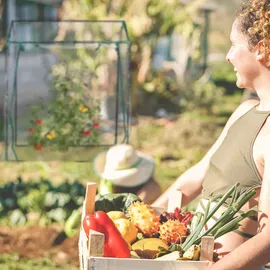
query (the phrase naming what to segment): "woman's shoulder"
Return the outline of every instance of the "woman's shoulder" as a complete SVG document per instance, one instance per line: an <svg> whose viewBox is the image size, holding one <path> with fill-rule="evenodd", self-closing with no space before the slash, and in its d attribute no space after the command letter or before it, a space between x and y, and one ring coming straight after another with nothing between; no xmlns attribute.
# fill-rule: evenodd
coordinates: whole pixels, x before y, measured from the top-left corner
<svg viewBox="0 0 270 270"><path fill-rule="evenodd" d="M259 104L259 100L254 99L251 99L247 100L243 102L239 105L237 109L240 110L241 110L245 111L250 109Z"/></svg>
<svg viewBox="0 0 270 270"><path fill-rule="evenodd" d="M231 126L240 118L252 108L258 104L260 102L257 100L247 100L242 103L237 107L228 120L226 126L225 124L224 132L226 133Z"/></svg>
<svg viewBox="0 0 270 270"><path fill-rule="evenodd" d="M240 108L242 109L246 108L248 109L252 108L260 103L261 102L257 99L249 99L241 103L238 107L240 110Z"/></svg>
<svg viewBox="0 0 270 270"><path fill-rule="evenodd" d="M243 102L239 105L233 113L231 117L233 121L234 122L241 117L246 113L252 108L259 104L259 102L260 101L251 99Z"/></svg>

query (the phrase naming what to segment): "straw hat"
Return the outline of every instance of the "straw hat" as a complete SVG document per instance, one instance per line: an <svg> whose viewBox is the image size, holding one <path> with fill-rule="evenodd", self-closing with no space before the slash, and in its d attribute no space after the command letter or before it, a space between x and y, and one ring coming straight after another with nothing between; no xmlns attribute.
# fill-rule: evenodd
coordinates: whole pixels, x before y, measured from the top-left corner
<svg viewBox="0 0 270 270"><path fill-rule="evenodd" d="M134 187L142 184L148 181L149 178L153 175L155 164L154 160L151 156L141 152L134 149L134 147L128 144L121 144L112 146L109 150L102 152L96 156L93 163L94 169L97 174L104 179L109 180L115 185L125 187Z"/></svg>

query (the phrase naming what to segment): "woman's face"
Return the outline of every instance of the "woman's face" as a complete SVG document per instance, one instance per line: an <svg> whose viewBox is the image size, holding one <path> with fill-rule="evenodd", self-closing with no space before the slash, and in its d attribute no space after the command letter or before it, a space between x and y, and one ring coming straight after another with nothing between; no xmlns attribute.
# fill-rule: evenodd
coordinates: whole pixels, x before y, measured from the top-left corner
<svg viewBox="0 0 270 270"><path fill-rule="evenodd" d="M259 63L256 59L256 54L255 50L250 50L247 39L237 28L237 21L235 21L232 26L231 35L230 34L231 43L231 47L225 59L232 64L236 73L237 80L236 83L237 87L242 88L250 88L254 89L254 81L258 75L258 67Z"/></svg>

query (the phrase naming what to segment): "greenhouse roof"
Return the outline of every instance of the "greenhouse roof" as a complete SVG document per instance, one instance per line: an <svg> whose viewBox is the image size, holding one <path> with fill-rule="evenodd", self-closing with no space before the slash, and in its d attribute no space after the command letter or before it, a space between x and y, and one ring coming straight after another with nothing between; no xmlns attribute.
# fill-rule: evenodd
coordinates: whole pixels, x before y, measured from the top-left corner
<svg viewBox="0 0 270 270"><path fill-rule="evenodd" d="M62 3L64 1L62 0L20 0L21 2L25 2L25 1L29 2L33 2L42 4L47 5L58 5Z"/></svg>

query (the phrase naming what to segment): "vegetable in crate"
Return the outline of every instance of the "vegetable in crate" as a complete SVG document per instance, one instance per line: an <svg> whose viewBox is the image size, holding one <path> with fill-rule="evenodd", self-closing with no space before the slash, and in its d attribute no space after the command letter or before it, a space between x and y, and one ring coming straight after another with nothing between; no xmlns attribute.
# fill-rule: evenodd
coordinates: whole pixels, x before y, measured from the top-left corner
<svg viewBox="0 0 270 270"><path fill-rule="evenodd" d="M107 215L114 221L118 219L125 218L123 219L127 219L127 218L123 212L119 211L109 211L111 212L107 212Z"/></svg>
<svg viewBox="0 0 270 270"><path fill-rule="evenodd" d="M177 259L179 260L199 260L200 256L201 247L198 245L192 245L188 250L183 253L183 254L184 255Z"/></svg>
<svg viewBox="0 0 270 270"><path fill-rule="evenodd" d="M166 250L169 248L167 244L163 241L161 239L155 238L145 238L134 243L131 247L133 251L135 251L140 258L150 259L154 259L156 256L160 251L159 249L162 248Z"/></svg>
<svg viewBox="0 0 270 270"><path fill-rule="evenodd" d="M129 220L125 218L122 218L114 220L114 223L127 243L130 244L131 244L136 240L138 231L134 224Z"/></svg>
<svg viewBox="0 0 270 270"><path fill-rule="evenodd" d="M95 211L103 211L107 213L107 212L114 211L120 211L126 213L127 213L129 207L132 203L137 201L141 201L139 197L137 195L130 193L119 193L117 194L110 194L100 195L98 199L96 200L95 205Z"/></svg>
<svg viewBox="0 0 270 270"><path fill-rule="evenodd" d="M222 197L218 196L217 198L210 199L207 205L204 215L199 220L197 226L190 226L194 228L182 246L183 251L187 251L191 246L196 245L200 245L202 237L208 235L213 235L216 239L227 233L237 229L240 225L240 222L245 218L254 215L257 211L253 208L243 213L239 214L238 213L241 208L256 194L256 190L248 190L243 193L239 196L237 196L239 183L236 183L233 187L225 193ZM208 221L211 219L221 206L225 203L228 198L230 201L227 209L218 219L212 226L205 231L203 230ZM210 206L212 202L217 200L216 205L210 209Z"/></svg>
<svg viewBox="0 0 270 270"><path fill-rule="evenodd" d="M187 227L189 223L193 217L193 214L189 212L182 212L180 208L176 207L173 212L168 212L164 211L160 216L159 218L161 224L159 229L160 239L164 240L166 243L171 244L180 244L184 242L186 238L189 231Z"/></svg>
<svg viewBox="0 0 270 270"><path fill-rule="evenodd" d="M114 223L106 213L102 211L98 211L93 214L86 215L83 220L83 225L84 231L88 237L89 235L89 231L94 230L98 232L103 233L105 237L104 248L104 257L125 258L130 258L130 251L128 243L124 239Z"/></svg>
<svg viewBox="0 0 270 270"><path fill-rule="evenodd" d="M144 236L149 237L154 237L158 235L159 225L160 227L159 218L154 212L154 209L150 208L150 206L141 202L135 202L130 206L128 210L128 214L132 222Z"/></svg>
<svg viewBox="0 0 270 270"><path fill-rule="evenodd" d="M107 213L107 214L114 223L127 243L130 244L131 244L136 240L138 231L134 224L129 220L128 219L123 212L119 211L111 211Z"/></svg>
<svg viewBox="0 0 270 270"><path fill-rule="evenodd" d="M169 220L167 221L161 225L159 229L160 239L164 240L167 244L177 244L182 243L185 241L188 231L188 229L184 223L182 223L178 220Z"/></svg>
<svg viewBox="0 0 270 270"><path fill-rule="evenodd" d="M187 226L193 217L194 215L190 212L181 212L183 211L179 208L177 206L174 210L174 212L169 212L171 213L164 211L160 216L160 223L163 223L169 220L178 220L186 226Z"/></svg>

